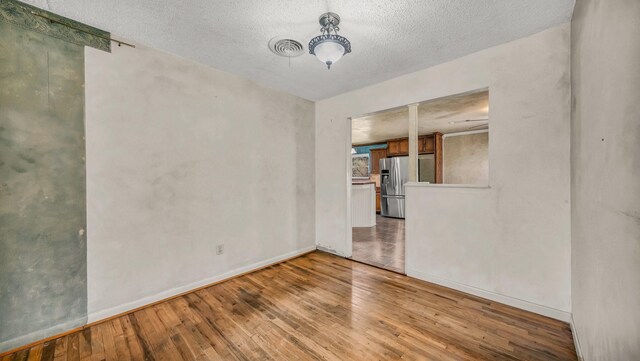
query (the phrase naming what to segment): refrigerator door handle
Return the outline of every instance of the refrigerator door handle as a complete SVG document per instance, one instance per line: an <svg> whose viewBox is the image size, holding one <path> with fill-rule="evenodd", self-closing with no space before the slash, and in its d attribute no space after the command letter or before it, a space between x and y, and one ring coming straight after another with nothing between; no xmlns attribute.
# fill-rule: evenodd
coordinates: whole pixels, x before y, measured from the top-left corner
<svg viewBox="0 0 640 361"><path fill-rule="evenodd" d="M403 195L381 195L382 198L402 198L402 199L406 197Z"/></svg>

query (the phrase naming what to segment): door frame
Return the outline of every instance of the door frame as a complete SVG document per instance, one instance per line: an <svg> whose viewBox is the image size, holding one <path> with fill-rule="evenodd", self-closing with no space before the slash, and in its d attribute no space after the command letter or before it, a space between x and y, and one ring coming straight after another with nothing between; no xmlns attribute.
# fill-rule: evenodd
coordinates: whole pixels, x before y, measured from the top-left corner
<svg viewBox="0 0 640 361"><path fill-rule="evenodd" d="M351 150L353 149L352 142L352 117L348 117L346 124L347 128L345 145L346 163L345 161L347 175L346 180L346 221L345 250L344 255L347 259L352 257L352 228L351 205L352 168L352 157Z"/></svg>

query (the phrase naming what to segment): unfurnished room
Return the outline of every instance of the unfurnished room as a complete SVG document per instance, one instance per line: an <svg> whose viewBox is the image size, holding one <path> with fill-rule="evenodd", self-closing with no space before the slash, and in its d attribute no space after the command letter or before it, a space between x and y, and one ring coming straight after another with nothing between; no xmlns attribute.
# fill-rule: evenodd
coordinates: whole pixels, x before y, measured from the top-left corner
<svg viewBox="0 0 640 361"><path fill-rule="evenodd" d="M0 0L0 361L143 360L529 360L640 361L640 0L473 0L469 1L205 0L175 1L55 0Z"/></svg>

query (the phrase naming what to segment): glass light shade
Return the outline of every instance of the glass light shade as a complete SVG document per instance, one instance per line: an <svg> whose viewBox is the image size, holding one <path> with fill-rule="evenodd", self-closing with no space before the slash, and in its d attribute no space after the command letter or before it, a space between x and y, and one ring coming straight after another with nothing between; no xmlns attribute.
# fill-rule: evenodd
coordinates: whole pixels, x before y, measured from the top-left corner
<svg viewBox="0 0 640 361"><path fill-rule="evenodd" d="M317 58L324 63L330 68L330 66L342 58L345 53L345 47L339 43L332 41L326 41L321 42L315 46L314 51Z"/></svg>

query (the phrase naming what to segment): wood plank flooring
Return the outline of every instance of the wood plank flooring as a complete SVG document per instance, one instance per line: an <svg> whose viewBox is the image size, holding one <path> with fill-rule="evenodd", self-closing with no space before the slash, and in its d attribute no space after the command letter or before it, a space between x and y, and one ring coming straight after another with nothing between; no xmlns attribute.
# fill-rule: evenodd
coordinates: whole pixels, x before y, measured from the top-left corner
<svg viewBox="0 0 640 361"><path fill-rule="evenodd" d="M376 226L372 227L356 227L352 228L352 259L386 269L401 273L405 273L405 223L404 219L389 218L376 215Z"/></svg>
<svg viewBox="0 0 640 361"><path fill-rule="evenodd" d="M561 322L390 272L320 252L315 252L286 262L172 299L1 358L2 361L31 360L358 360L577 360L569 326Z"/></svg>

